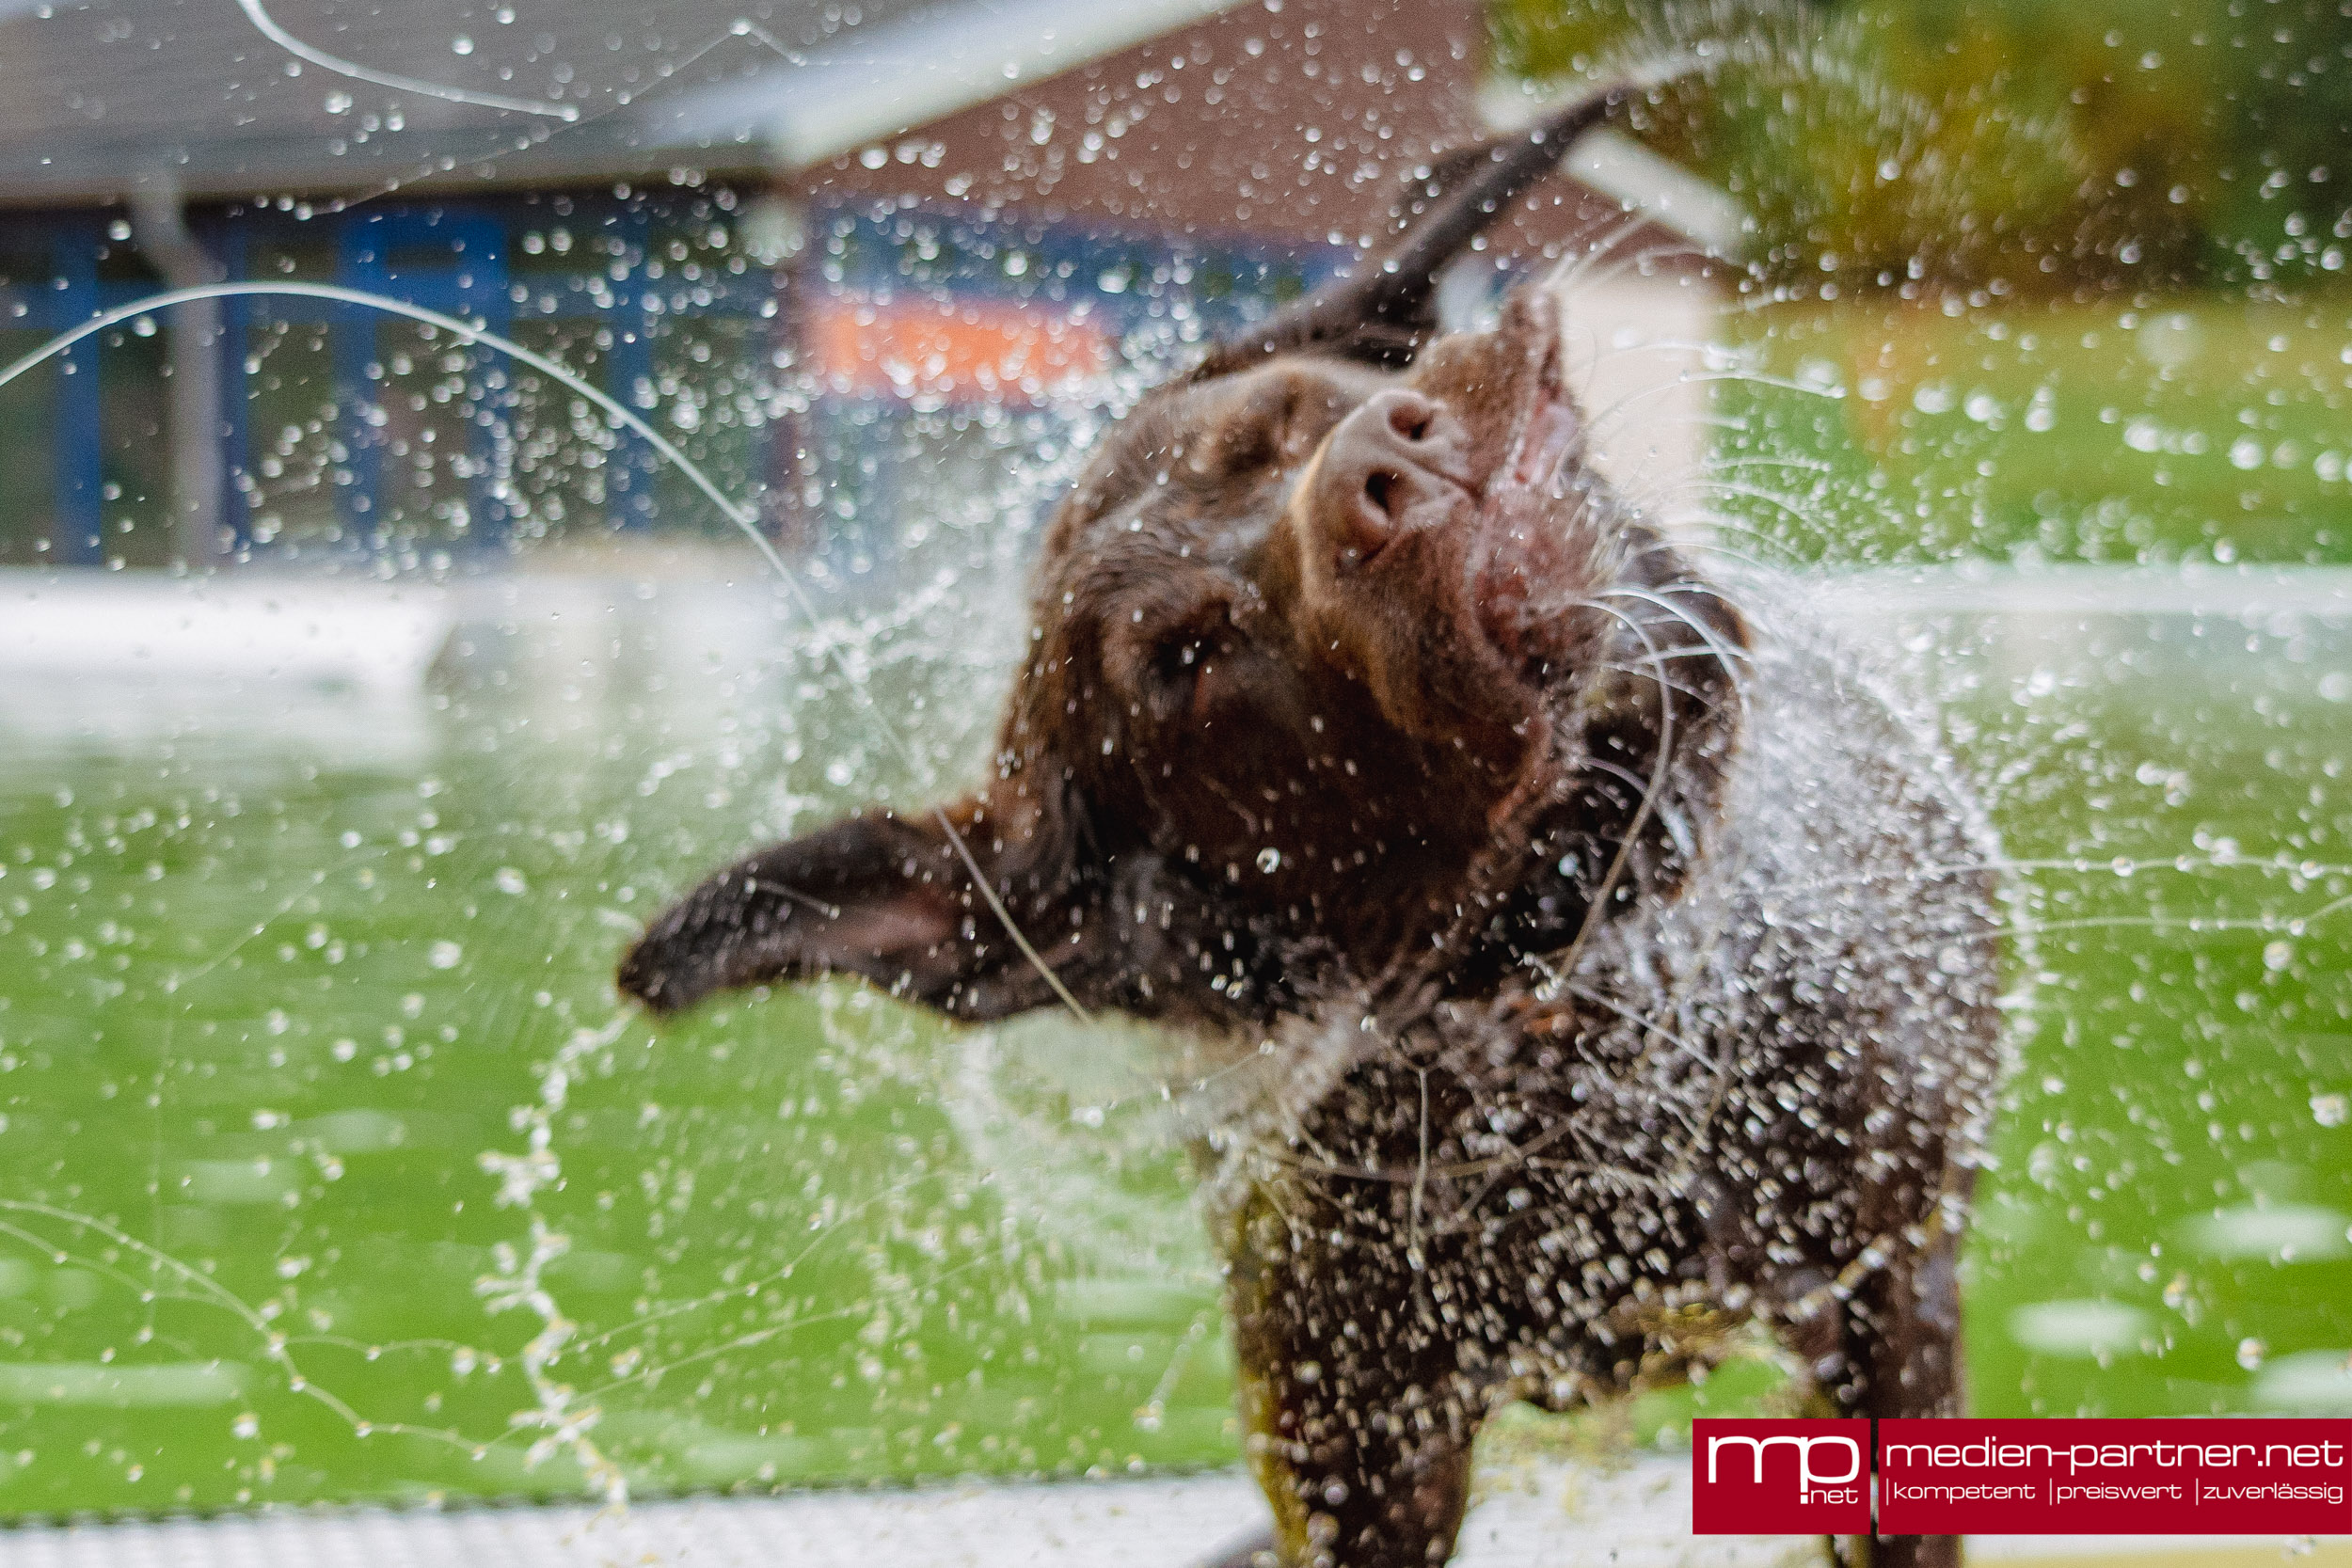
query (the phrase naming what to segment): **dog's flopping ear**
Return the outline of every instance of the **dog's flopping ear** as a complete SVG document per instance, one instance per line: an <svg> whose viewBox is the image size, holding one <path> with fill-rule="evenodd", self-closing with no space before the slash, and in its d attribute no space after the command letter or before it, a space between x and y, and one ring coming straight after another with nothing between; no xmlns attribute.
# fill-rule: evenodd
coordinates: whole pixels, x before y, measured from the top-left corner
<svg viewBox="0 0 2352 1568"><path fill-rule="evenodd" d="M617 986L659 1012L677 1012L720 990L838 974L859 974L890 992L963 1018L997 1018L1056 1000L1053 986L1025 954L972 878L977 864L1006 912L1049 954L1096 896L1068 824L1033 810L1001 817L976 796L937 810L902 816L883 809L865 812L753 855L713 876L658 918L619 965Z"/></svg>
<svg viewBox="0 0 2352 1568"><path fill-rule="evenodd" d="M1349 275L1219 344L1194 373L1196 380L1226 374L1286 352L1319 352L1395 370L1403 370L1436 334L1436 288L1440 270L1504 214L1513 200L1549 174L1577 140L1633 100L1693 68L1695 62L1677 60L1581 97L1523 130L1446 154L1408 180L1391 215L1398 233L1385 247L1359 260Z"/></svg>
<svg viewBox="0 0 2352 1568"><path fill-rule="evenodd" d="M1071 1002L1148 1017L1225 1022L1272 1012L1309 968L1305 954L1267 949L1243 917L1146 850L1107 856L1097 847L1074 801L1038 803L1016 792L1003 812L977 796L923 813L867 811L754 854L716 874L659 916L621 961L616 985L658 1013L677 1013L722 990L848 974L960 1020L985 1021Z"/></svg>

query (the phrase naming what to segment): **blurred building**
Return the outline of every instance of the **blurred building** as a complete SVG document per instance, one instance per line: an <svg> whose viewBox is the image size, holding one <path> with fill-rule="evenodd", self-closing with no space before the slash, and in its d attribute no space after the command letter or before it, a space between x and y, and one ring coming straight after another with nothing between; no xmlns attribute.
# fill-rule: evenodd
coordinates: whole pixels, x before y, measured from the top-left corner
<svg viewBox="0 0 2352 1568"><path fill-rule="evenodd" d="M1141 338L1175 341L1315 285L1377 232L1401 170L1482 131L1485 14L1472 0L1136 0L1113 7L1078 0L676 0L655 8L606 0L406 0L396 8L314 0L100 0L0 8L0 356L12 357L168 283L326 284L390 297L514 338L643 412L740 493L769 496L771 526L814 545L833 524L834 479L886 484L871 436L901 417L1040 406L1109 368ZM558 531L706 525L710 513L610 420L555 381L413 321L313 295L251 293L115 322L0 391L12 462L0 471L0 561L140 564L278 550L456 551ZM1702 328L1682 256L1730 242L1719 205L1627 142L1585 150L1577 172L1527 201L1516 235L1450 288L1470 314L1514 263L1613 236L1613 277L1668 280L1600 308L1592 359L1622 360L1618 317L1677 340Z"/></svg>

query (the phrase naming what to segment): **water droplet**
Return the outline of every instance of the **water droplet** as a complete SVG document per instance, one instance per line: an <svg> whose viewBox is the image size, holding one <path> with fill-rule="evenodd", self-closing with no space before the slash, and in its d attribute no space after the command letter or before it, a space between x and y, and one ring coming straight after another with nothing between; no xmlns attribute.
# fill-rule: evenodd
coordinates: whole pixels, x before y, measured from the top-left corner
<svg viewBox="0 0 2352 1568"><path fill-rule="evenodd" d="M453 38L451 46L453 53L462 55L471 55L474 47L472 40L469 35L460 34Z"/></svg>
<svg viewBox="0 0 2352 1568"><path fill-rule="evenodd" d="M1256 859L1256 864L1262 873L1272 874L1279 870L1283 860L1279 849L1268 847L1261 850Z"/></svg>
<svg viewBox="0 0 2352 1568"><path fill-rule="evenodd" d="M463 949L461 944L447 940L434 942L428 953L428 961L431 967L437 970L448 970L455 968L463 959Z"/></svg>

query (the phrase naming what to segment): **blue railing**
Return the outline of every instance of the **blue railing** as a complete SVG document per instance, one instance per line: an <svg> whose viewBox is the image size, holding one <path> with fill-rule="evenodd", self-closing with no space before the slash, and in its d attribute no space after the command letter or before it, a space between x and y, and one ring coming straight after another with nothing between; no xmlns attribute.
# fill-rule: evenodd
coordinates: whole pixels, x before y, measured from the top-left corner
<svg viewBox="0 0 2352 1568"><path fill-rule="evenodd" d="M722 198L545 195L373 205L307 217L265 208L198 213L191 228L230 278L268 281L256 260L299 247L316 260L331 256L332 280L503 330L518 322L595 322L601 331L592 378L633 407L656 402L656 347L672 322L700 317L774 324L786 291L875 299L976 297L1084 309L1119 337L1183 309L1209 332L1326 277L1346 256L1336 248L1299 252L1232 234L1201 240L967 215L928 208L819 206L808 214L809 245L789 269L700 267L687 278L660 252L668 234L738 229ZM389 483L378 355L380 320L363 309L305 299L240 297L225 300L218 364L227 450L220 515L240 553L268 546L253 530L256 457L247 359L256 333L276 324L323 325L330 341L340 459L335 506L345 541L379 542ZM0 215L0 254L46 257L50 276L0 280L0 326L54 334L161 287L137 276L135 246L106 214L79 211ZM107 426L100 392L107 355L96 337L62 354L54 372L47 560L93 564L103 558ZM466 393L469 538L474 547L502 545L511 520L494 460L513 405L512 380L485 351L474 351ZM624 436L606 458L606 519L624 528L658 523L652 453ZM542 252L518 266L522 235L561 226L582 237L565 259ZM38 377L0 396L40 396ZM24 529L32 519L0 518L0 530Z"/></svg>

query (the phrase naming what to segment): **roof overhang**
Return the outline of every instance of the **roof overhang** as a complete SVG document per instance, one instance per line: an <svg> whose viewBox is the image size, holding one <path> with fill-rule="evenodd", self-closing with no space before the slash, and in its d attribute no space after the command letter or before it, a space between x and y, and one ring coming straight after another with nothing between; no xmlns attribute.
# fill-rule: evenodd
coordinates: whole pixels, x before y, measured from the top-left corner
<svg viewBox="0 0 2352 1568"><path fill-rule="evenodd" d="M1110 6L1096 0L980 0L936 8L863 30L747 80L697 89L643 110L649 142L679 150L756 144L779 171L797 170L936 120L1009 91L1022 83L1049 78L1232 8L1237 0L1128 0Z"/></svg>

